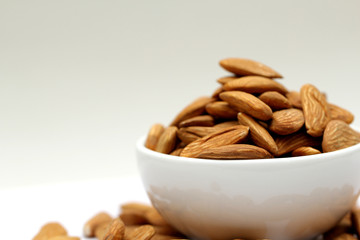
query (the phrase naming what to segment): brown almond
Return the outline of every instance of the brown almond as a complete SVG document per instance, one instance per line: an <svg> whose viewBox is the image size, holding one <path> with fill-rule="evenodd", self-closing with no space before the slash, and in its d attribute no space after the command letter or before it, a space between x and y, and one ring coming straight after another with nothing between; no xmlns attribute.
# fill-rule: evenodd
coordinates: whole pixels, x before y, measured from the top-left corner
<svg viewBox="0 0 360 240"><path fill-rule="evenodd" d="M211 97L216 100L217 99L219 99L219 94L224 91L222 87L223 86L219 87L216 89L215 90L212 94Z"/></svg>
<svg viewBox="0 0 360 240"><path fill-rule="evenodd" d="M232 121L227 121L219 123L215 125L214 126L215 129L218 130L230 127L239 125L238 121L234 121L236 120Z"/></svg>
<svg viewBox="0 0 360 240"><path fill-rule="evenodd" d="M216 129L215 127L211 127L195 126L192 126L188 127L184 127L178 130L181 131L182 131L193 134L200 137L203 137L212 133L216 131Z"/></svg>
<svg viewBox="0 0 360 240"><path fill-rule="evenodd" d="M150 209L152 210L146 212L145 215L145 216L147 220L151 225L158 226L167 226L168 224L160 214L155 208Z"/></svg>
<svg viewBox="0 0 360 240"><path fill-rule="evenodd" d="M180 122L192 117L200 115L205 112L205 106L209 103L214 101L215 99L208 97L200 97L188 105L181 111L180 111L170 125L173 126L178 126L178 125Z"/></svg>
<svg viewBox="0 0 360 240"><path fill-rule="evenodd" d="M283 85L276 81L265 77L255 76L246 76L230 81L223 85L223 89L227 91L235 91L233 90L243 91L249 93L263 93L269 91L274 91L278 92L282 94L286 94L288 91Z"/></svg>
<svg viewBox="0 0 360 240"><path fill-rule="evenodd" d="M350 112L349 111L338 106L334 104L328 103L328 104L330 111L330 116L332 120L341 120L349 124L351 124L352 123L354 119L354 115Z"/></svg>
<svg viewBox="0 0 360 240"><path fill-rule="evenodd" d="M307 146L313 147L320 146L321 142L321 138L316 138L309 135L303 131L299 131L290 135L282 136L278 136L275 140L276 143L278 148L278 152L277 156L280 156L293 151L294 150L301 147L309 147Z"/></svg>
<svg viewBox="0 0 360 240"><path fill-rule="evenodd" d="M129 210L123 210L119 216L123 223L128 226L131 225L139 225L148 223L147 219L145 216L145 212L143 212L139 210L131 209L127 209Z"/></svg>
<svg viewBox="0 0 360 240"><path fill-rule="evenodd" d="M189 132L188 133L187 128L180 128L177 132L177 137L186 145L187 145L192 142L200 138L202 138L201 137L191 132Z"/></svg>
<svg viewBox="0 0 360 240"><path fill-rule="evenodd" d="M183 148L178 148L176 149L169 154L175 156L180 156L181 152L182 152Z"/></svg>
<svg viewBox="0 0 360 240"><path fill-rule="evenodd" d="M302 105L301 100L300 93L296 91L291 91L287 93L286 92L286 96L292 106L296 108L302 109Z"/></svg>
<svg viewBox="0 0 360 240"><path fill-rule="evenodd" d="M67 236L67 232L65 228L60 224L56 222L50 222L42 226L40 230L36 236L34 236L32 240L47 240L52 237L59 236Z"/></svg>
<svg viewBox="0 0 360 240"><path fill-rule="evenodd" d="M213 126L214 124L214 119L212 116L208 115L199 115L201 116L196 116L183 121L179 123L179 128L183 127L196 126Z"/></svg>
<svg viewBox="0 0 360 240"><path fill-rule="evenodd" d="M56 236L54 237L49 238L46 240L80 240L80 238L78 237L62 236Z"/></svg>
<svg viewBox="0 0 360 240"><path fill-rule="evenodd" d="M121 206L121 211L132 210L140 211L140 212L144 214L146 212L152 209L153 207L151 205L138 202L126 202L128 203L123 203Z"/></svg>
<svg viewBox="0 0 360 240"><path fill-rule="evenodd" d="M253 145L245 144L231 144L233 145L228 145L216 147L208 148L203 151L197 156L198 158L224 160L247 159L257 159L272 158L272 155L266 150L262 148Z"/></svg>
<svg viewBox="0 0 360 240"><path fill-rule="evenodd" d="M220 94L220 98L225 101L228 102L231 107L240 112L243 112L255 118L266 121L272 118L272 111L270 107L259 99L251 94L245 92L239 91L228 91Z"/></svg>
<svg viewBox="0 0 360 240"><path fill-rule="evenodd" d="M319 154L322 153L319 150L312 147L300 147L298 148L293 151L292 152L292 156L294 157L299 156L303 156Z"/></svg>
<svg viewBox="0 0 360 240"><path fill-rule="evenodd" d="M125 226L121 219L119 218L114 218L110 223L107 229L106 229L103 237L102 240L120 240L124 239L125 231Z"/></svg>
<svg viewBox="0 0 360 240"><path fill-rule="evenodd" d="M300 92L302 107L305 119L305 124L308 134L314 137L322 136L323 133L327 124L330 120L330 113L329 109L328 104L324 95L314 86L310 84L306 84L301 88Z"/></svg>
<svg viewBox="0 0 360 240"><path fill-rule="evenodd" d="M143 225L131 230L133 231L126 232L125 238L123 239L128 240L150 240L155 234L155 230L153 226L149 225Z"/></svg>
<svg viewBox="0 0 360 240"><path fill-rule="evenodd" d="M103 239L103 237L105 234L111 222L105 222L100 224L95 228L95 232L94 234L97 239Z"/></svg>
<svg viewBox="0 0 360 240"><path fill-rule="evenodd" d="M105 222L106 223L110 223L112 220L113 219L108 213L104 212L99 212L99 213L95 215L84 224L83 231L83 235L86 237L94 237L95 235L95 229L100 225Z"/></svg>
<svg viewBox="0 0 360 240"><path fill-rule="evenodd" d="M246 138L248 134L249 128L250 127L240 125L234 126L219 130L202 138L195 141L186 146L182 151L180 156L185 157L195 157L204 150L208 148L232 144L240 142Z"/></svg>
<svg viewBox="0 0 360 240"><path fill-rule="evenodd" d="M269 92L265 92L260 95L259 98L261 100L269 106L270 106L272 110L278 110L291 108L292 106L288 99L283 95L275 91L267 91Z"/></svg>
<svg viewBox="0 0 360 240"><path fill-rule="evenodd" d="M213 102L206 105L206 112L215 117L215 118L224 119L236 119L236 118L238 111L237 111L230 107L230 106L227 102L223 101L215 101L217 102Z"/></svg>
<svg viewBox="0 0 360 240"><path fill-rule="evenodd" d="M274 155L277 154L278 149L276 144L273 138L268 131L255 120L249 116L244 113L239 113L238 116L238 120L239 124L247 126L250 128L250 134L251 138L257 146L261 147L265 149Z"/></svg>
<svg viewBox="0 0 360 240"><path fill-rule="evenodd" d="M156 146L160 137L163 133L165 129L165 127L161 124L158 123L153 125L152 126L149 131L147 137L145 145L148 148L152 150L155 150L156 148Z"/></svg>
<svg viewBox="0 0 360 240"><path fill-rule="evenodd" d="M230 81L234 80L238 78L237 76L224 76L226 77L222 77L218 79L217 78L217 82L223 85Z"/></svg>
<svg viewBox="0 0 360 240"><path fill-rule="evenodd" d="M270 124L269 129L273 132L280 135L288 135L296 132L301 129L304 124L304 116L302 111L298 109L292 108L290 109L286 109L274 112L272 120Z"/></svg>
<svg viewBox="0 0 360 240"><path fill-rule="evenodd" d="M348 124L341 120L331 120L326 127L323 138L322 147L324 152L330 152L346 148L357 144L360 143L360 133L359 133L351 128Z"/></svg>
<svg viewBox="0 0 360 240"><path fill-rule="evenodd" d="M175 126L170 126L168 127L167 127L159 139L155 150L158 152L168 154L175 148L177 139L177 132L178 128Z"/></svg>
<svg viewBox="0 0 360 240"><path fill-rule="evenodd" d="M220 66L224 68L226 70L237 75L255 75L267 77L272 78L282 78L282 76L277 72L271 68L259 62L253 60L240 58L227 58L225 59L224 59L219 62Z"/></svg>

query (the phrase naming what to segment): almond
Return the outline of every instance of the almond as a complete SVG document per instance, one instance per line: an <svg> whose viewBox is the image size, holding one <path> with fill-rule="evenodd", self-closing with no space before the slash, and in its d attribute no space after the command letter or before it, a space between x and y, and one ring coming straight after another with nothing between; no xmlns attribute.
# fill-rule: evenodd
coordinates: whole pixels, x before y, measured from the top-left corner
<svg viewBox="0 0 360 240"><path fill-rule="evenodd" d="M322 147L324 152L330 152L346 148L357 144L360 143L360 133L359 133L351 128L348 124L341 120L331 120L326 127L323 138Z"/></svg>
<svg viewBox="0 0 360 240"><path fill-rule="evenodd" d="M303 156L319 154L322 153L319 150L312 147L300 147L296 149L292 152L292 156L294 157L299 156Z"/></svg>
<svg viewBox="0 0 360 240"><path fill-rule="evenodd" d="M211 127L195 126L192 126L188 127L184 127L179 129L179 132L185 132L193 134L199 137L203 137L212 133L216 131L217 129L215 127Z"/></svg>
<svg viewBox="0 0 360 240"><path fill-rule="evenodd" d="M159 139L155 150L158 152L167 154L171 152L175 147L177 139L177 132L178 128L175 126L168 126L170 127L166 128L162 135L161 135Z"/></svg>
<svg viewBox="0 0 360 240"><path fill-rule="evenodd" d="M328 104L330 111L330 116L332 120L342 120L347 123L349 124L353 122L354 118L354 115L350 112L345 109L342 108L334 104L328 103Z"/></svg>
<svg viewBox="0 0 360 240"><path fill-rule="evenodd" d="M213 133L195 141L186 146L182 151L180 156L185 157L195 157L204 150L208 148L232 144L240 142L246 138L248 134L249 128L250 127L239 125L221 129Z"/></svg>
<svg viewBox="0 0 360 240"><path fill-rule="evenodd" d="M200 153L197 157L200 158L224 160L245 159L255 159L272 158L272 156L269 152L262 148L253 145L245 144L232 144L230 145L221 146L217 147L214 147L206 149Z"/></svg>
<svg viewBox="0 0 360 240"><path fill-rule="evenodd" d="M144 224L148 223L148 222L145 216L145 213L139 210L133 209L129 209L127 210L123 210L119 216L122 221L126 226L133 225L137 225Z"/></svg>
<svg viewBox="0 0 360 240"><path fill-rule="evenodd" d="M238 111L237 111L230 107L230 106L227 102L223 101L217 101L207 104L205 108L207 113L208 113L216 118L223 119L236 119L236 118Z"/></svg>
<svg viewBox="0 0 360 240"><path fill-rule="evenodd" d="M244 113L239 113L238 116L238 120L239 124L243 125L248 126L250 130L250 134L251 138L257 146L261 147L273 154L277 154L278 149L276 144L273 138L265 128L252 118Z"/></svg>
<svg viewBox="0 0 360 240"><path fill-rule="evenodd" d="M302 131L300 131L293 134L284 136L278 136L275 140L276 143L278 147L278 152L277 156L280 156L293 151L294 150L301 147L306 147L310 146L311 147L320 146L321 142L321 138L317 138L313 137Z"/></svg>
<svg viewBox="0 0 360 240"><path fill-rule="evenodd" d="M173 126L178 126L178 125L180 122L192 117L200 115L205 112L205 106L209 103L214 101L214 99L210 97L201 97L197 99L184 108L175 118L171 123L170 125Z"/></svg>
<svg viewBox="0 0 360 240"><path fill-rule="evenodd" d="M56 236L54 237L49 238L46 240L80 240L80 238L78 237L62 236Z"/></svg>
<svg viewBox="0 0 360 240"><path fill-rule="evenodd" d="M56 222L50 222L41 227L40 231L38 233L32 240L46 240L49 238L57 236L67 236L67 232L65 228L60 224Z"/></svg>
<svg viewBox="0 0 360 240"><path fill-rule="evenodd" d="M214 99L219 99L219 94L224 91L222 87L217 88L212 94L211 97Z"/></svg>
<svg viewBox="0 0 360 240"><path fill-rule="evenodd" d="M308 134L314 137L322 136L326 126L330 119L330 113L328 105L325 96L314 86L310 84L305 84L301 89L300 93L303 111L305 119L305 124Z"/></svg>
<svg viewBox="0 0 360 240"><path fill-rule="evenodd" d="M267 91L269 92L265 92L260 95L259 98L261 100L269 106L270 106L272 110L277 110L291 108L292 106L288 99L283 95L275 91Z"/></svg>
<svg viewBox="0 0 360 240"><path fill-rule="evenodd" d="M286 92L286 96L292 106L296 108L302 109L302 105L301 100L300 93L295 91L291 91L287 93Z"/></svg>
<svg viewBox="0 0 360 240"><path fill-rule="evenodd" d="M220 98L225 101L228 102L231 107L240 112L243 112L251 116L264 121L271 119L272 115L272 111L270 107L259 99L251 94L245 92L239 91L228 91L220 94Z"/></svg>
<svg viewBox="0 0 360 240"><path fill-rule="evenodd" d="M214 119L212 116L208 115L202 115L200 116L196 116L183 121L179 123L179 127L182 128L180 127L198 126L213 126L214 124Z"/></svg>
<svg viewBox="0 0 360 240"><path fill-rule="evenodd" d="M124 239L125 231L125 226L121 219L119 218L114 218L110 223L108 227L105 231L104 235L102 239L105 240L120 240Z"/></svg>
<svg viewBox="0 0 360 240"><path fill-rule="evenodd" d="M183 148L178 148L176 149L169 154L175 156L180 156L181 152L182 152Z"/></svg>
<svg viewBox="0 0 360 240"><path fill-rule="evenodd" d="M235 74L240 75L255 75L267 77L272 78L282 78L282 76L277 72L271 68L259 62L254 61L254 60L238 58L228 58L221 60L219 64L222 67L226 70Z"/></svg>
<svg viewBox="0 0 360 240"><path fill-rule="evenodd" d="M150 240L155 234L155 230L153 226L149 225L143 225L141 226L136 228L130 232L126 234L124 239L127 240Z"/></svg>
<svg viewBox="0 0 360 240"><path fill-rule="evenodd" d="M165 129L165 127L161 124L157 123L157 124L152 125L147 136L146 142L145 145L148 148L152 150L155 150L156 148L156 146L160 137L163 133Z"/></svg>
<svg viewBox="0 0 360 240"><path fill-rule="evenodd" d="M223 89L227 91L235 91L233 90L243 91L249 93L263 93L269 91L274 91L278 92L282 94L286 94L288 91L283 85L276 81L265 77L255 76L245 76L247 77L243 77L230 81L223 85Z"/></svg>
<svg viewBox="0 0 360 240"><path fill-rule="evenodd" d="M225 76L227 77L222 77L218 79L217 78L217 82L223 85L230 81L234 80L238 78L237 76Z"/></svg>
<svg viewBox="0 0 360 240"><path fill-rule="evenodd" d="M85 237L94 237L95 235L95 229L100 225L105 222L106 223L110 223L112 220L113 219L108 213L104 212L100 212L87 221L84 225L83 229L83 233Z"/></svg>
<svg viewBox="0 0 360 240"><path fill-rule="evenodd" d="M288 109L277 111L273 113L273 117L269 127L270 130L275 133L281 135L288 135L298 131L304 124L304 117L302 111L298 109L292 108L293 109Z"/></svg>
<svg viewBox="0 0 360 240"><path fill-rule="evenodd" d="M232 121L228 121L219 123L215 125L214 126L215 129L218 130L226 128L233 126L235 126L239 125L238 121L234 121L236 120Z"/></svg>
<svg viewBox="0 0 360 240"><path fill-rule="evenodd" d="M177 132L177 137L186 145L187 145L192 142L200 138L199 136L193 133L187 131L187 128L180 128Z"/></svg>

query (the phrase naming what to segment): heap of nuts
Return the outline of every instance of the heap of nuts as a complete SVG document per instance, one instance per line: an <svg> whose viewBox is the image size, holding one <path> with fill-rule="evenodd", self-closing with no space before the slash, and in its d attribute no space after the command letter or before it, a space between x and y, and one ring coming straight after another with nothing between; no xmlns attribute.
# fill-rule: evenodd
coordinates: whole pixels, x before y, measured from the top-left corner
<svg viewBox="0 0 360 240"><path fill-rule="evenodd" d="M122 205L120 215L114 218L109 214L105 212L100 212L96 214L84 224L83 231L84 238L95 238L99 240L158 240L187 239L186 237L170 226L152 206L145 204L134 202L130 202ZM317 238L317 240L355 240L359 239L360 233L360 209L354 209L344 216L344 218L333 228ZM44 225L36 236L31 240L80 240L80 237L69 237L65 228L59 223L55 222L51 222ZM242 239L233 239L240 240Z"/></svg>
<svg viewBox="0 0 360 240"><path fill-rule="evenodd" d="M222 67L234 75L217 79L221 86L210 96L204 96L195 100L178 113L170 125L166 127L159 123L153 125L148 133L145 145L148 148L161 153L193 158L230 160L235 159L260 159L277 157L300 156L316 154L334 151L352 146L360 142L360 133L352 129L349 125L353 121L354 117L352 113L338 106L327 101L326 95L311 84L304 84L299 91L290 91L275 78L283 78L278 72L263 64L249 59L229 58L219 61Z"/></svg>

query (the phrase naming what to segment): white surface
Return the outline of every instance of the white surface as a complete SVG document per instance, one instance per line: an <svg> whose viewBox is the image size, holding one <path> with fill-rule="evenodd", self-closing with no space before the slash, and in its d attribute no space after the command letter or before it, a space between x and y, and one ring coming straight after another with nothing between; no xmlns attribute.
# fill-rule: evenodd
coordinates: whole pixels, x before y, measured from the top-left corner
<svg viewBox="0 0 360 240"><path fill-rule="evenodd" d="M148 149L144 146L145 136L137 143L137 151L140 173L144 181L144 185L153 204L168 222L193 239L208 239L219 240L240 238L241 239L261 239L298 240L311 239L330 229L350 211L357 200L360 193L360 144L344 149L332 152L307 156L296 157L248 160L234 160L224 161L181 157L163 154Z"/></svg>
<svg viewBox="0 0 360 240"><path fill-rule="evenodd" d="M354 112L356 125L360 125L360 107L359 103L360 75L360 1L313 0L297 1L278 0L270 1L235 0L223 1L153 1L31 0L0 0L0 189L16 187L133 175L137 173L134 155L134 143L154 122L169 123L180 109L200 95L210 95L217 86L216 78L228 74L218 66L218 60L227 57L244 57L260 61L272 67L285 76L283 83L290 89L299 89L304 83L311 82L327 94L330 100Z"/></svg>
<svg viewBox="0 0 360 240"><path fill-rule="evenodd" d="M131 201L135 201L143 203L150 203L143 188L140 178L136 177L128 177L108 180L75 182L70 184L51 184L42 186L11 189L12 190L0 190L0 217L1 233L2 239L32 239L43 225L50 221L55 221L60 223L67 229L69 236L75 236L82 237L82 229L85 222L94 215L101 211L105 211L115 217L119 212L121 204Z"/></svg>

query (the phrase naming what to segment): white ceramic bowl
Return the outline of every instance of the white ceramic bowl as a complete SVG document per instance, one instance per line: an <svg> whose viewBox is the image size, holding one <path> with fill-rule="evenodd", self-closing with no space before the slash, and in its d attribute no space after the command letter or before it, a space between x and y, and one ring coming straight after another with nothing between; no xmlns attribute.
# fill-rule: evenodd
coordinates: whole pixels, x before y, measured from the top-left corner
<svg viewBox="0 0 360 240"><path fill-rule="evenodd" d="M360 144L339 151L310 156L272 159L250 160L213 160L178 157L159 153L148 149L144 147L145 136L137 141L137 161L144 186L153 205L169 223L192 239L203 240L225 240L237 238L254 239L269 239L284 240L311 239L331 228L353 207L360 192Z"/></svg>

